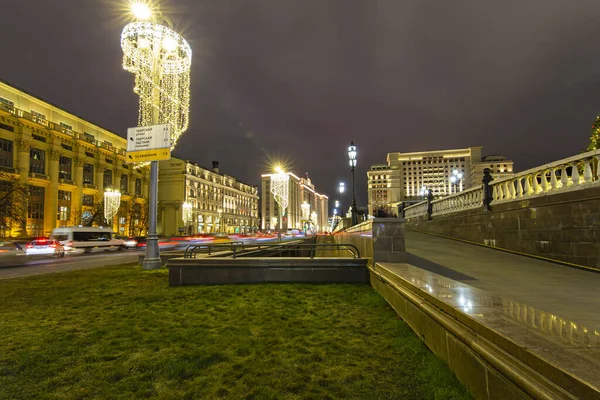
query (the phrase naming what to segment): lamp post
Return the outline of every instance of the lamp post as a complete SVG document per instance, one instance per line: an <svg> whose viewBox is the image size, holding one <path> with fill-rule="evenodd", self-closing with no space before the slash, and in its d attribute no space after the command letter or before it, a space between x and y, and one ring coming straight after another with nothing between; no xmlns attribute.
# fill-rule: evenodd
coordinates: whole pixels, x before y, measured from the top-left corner
<svg viewBox="0 0 600 400"><path fill-rule="evenodd" d="M281 167L277 166L275 170L277 172L271 175L271 186L270 190L273 195L275 200L279 207L279 219L278 240L281 241L281 233L284 213L288 205L289 185L289 175L283 171Z"/></svg>
<svg viewBox="0 0 600 400"><path fill-rule="evenodd" d="M344 217L343 206L343 201L345 190L345 184L344 182L340 182L339 185L340 201L339 206L340 204L340 214L342 218Z"/></svg>
<svg viewBox="0 0 600 400"><path fill-rule="evenodd" d="M188 129L189 115L191 48L184 38L172 30L170 21L162 16L157 7L153 10L149 5L141 1L132 2L131 10L135 20L124 27L121 36L121 46L124 54L123 63L124 69L135 74L134 92L139 95L139 105L138 126L144 126L162 124L169 124L171 128L171 150L176 145L178 138ZM158 161L150 162L149 222L146 251L143 265L143 269L159 269L162 265L159 251L157 229L158 171ZM164 21L168 26L163 25Z"/></svg>
<svg viewBox="0 0 600 400"><path fill-rule="evenodd" d="M458 183L459 187L461 193L463 190L463 185L462 181L463 177L463 173L458 170L453 170L451 175L450 178L451 188L454 187L454 193L457 193L456 186ZM449 194L452 194L452 190L450 191L451 193Z"/></svg>
<svg viewBox="0 0 600 400"><path fill-rule="evenodd" d="M357 164L357 157L356 159L357 153L353 140L348 148L349 163L351 168L352 176L352 204L351 209L352 221L352 225L358 224L358 217L356 204L355 193L355 168Z"/></svg>

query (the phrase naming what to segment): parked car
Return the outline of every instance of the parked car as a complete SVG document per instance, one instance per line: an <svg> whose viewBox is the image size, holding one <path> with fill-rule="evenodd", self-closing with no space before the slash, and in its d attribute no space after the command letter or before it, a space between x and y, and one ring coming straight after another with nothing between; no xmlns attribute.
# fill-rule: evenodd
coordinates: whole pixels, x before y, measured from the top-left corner
<svg viewBox="0 0 600 400"><path fill-rule="evenodd" d="M22 247L18 244L6 241L0 241L0 267L4 267L19 266L24 265L26 261L25 252Z"/></svg>
<svg viewBox="0 0 600 400"><path fill-rule="evenodd" d="M53 239L36 239L26 246L26 256L45 256L64 257L65 253L65 249L63 245L58 241Z"/></svg>

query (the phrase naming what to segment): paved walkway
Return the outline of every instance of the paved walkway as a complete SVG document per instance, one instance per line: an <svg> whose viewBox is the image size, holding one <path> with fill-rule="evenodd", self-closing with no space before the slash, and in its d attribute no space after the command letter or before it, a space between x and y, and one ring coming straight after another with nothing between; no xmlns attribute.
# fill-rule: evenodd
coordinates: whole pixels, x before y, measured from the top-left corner
<svg viewBox="0 0 600 400"><path fill-rule="evenodd" d="M467 314L526 349L600 390L600 274L453 240L407 231L406 238L409 265L403 264L382 263L383 267L462 312Z"/></svg>
<svg viewBox="0 0 600 400"><path fill-rule="evenodd" d="M406 244L409 255L408 263L452 279L506 298L510 298L584 324L598 325L600 332L600 273L591 272L553 263L430 235L406 231Z"/></svg>

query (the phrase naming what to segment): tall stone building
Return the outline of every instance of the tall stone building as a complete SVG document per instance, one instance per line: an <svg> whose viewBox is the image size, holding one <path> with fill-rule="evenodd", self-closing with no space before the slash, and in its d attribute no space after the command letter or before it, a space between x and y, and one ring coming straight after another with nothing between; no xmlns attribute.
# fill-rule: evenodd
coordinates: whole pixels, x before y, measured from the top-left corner
<svg viewBox="0 0 600 400"><path fill-rule="evenodd" d="M147 215L144 211L148 196L149 170L145 167L137 169L125 163L126 139L35 96L0 80L0 171L5 182L14 178L28 187L26 230L14 225L3 227L0 236L48 236L55 227L85 224L93 220L94 225L109 224L96 214L101 206L105 190L119 190L121 194L121 204L117 214L111 221L113 230L122 235L140 234L145 231Z"/></svg>

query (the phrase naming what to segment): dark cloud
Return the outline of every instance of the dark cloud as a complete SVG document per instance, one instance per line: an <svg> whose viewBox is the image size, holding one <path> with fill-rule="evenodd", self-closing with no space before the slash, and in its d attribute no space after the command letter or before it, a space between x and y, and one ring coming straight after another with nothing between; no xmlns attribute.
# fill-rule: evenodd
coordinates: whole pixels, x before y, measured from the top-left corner
<svg viewBox="0 0 600 400"><path fill-rule="evenodd" d="M308 171L319 190L334 195L339 179L350 180L345 146L353 139L359 147L359 203L366 203L364 173L370 164L384 162L388 151L407 151L483 145L487 154L502 154L514 159L519 170L579 152L586 147L591 123L600 109L600 55L598 48L600 4L595 0L509 0L490 2L475 0L452 1L276 0L170 0L162 7L193 47L191 129L182 137L176 153L206 166L218 158L223 171L257 185L267 157L277 154L292 160L297 175ZM121 4L113 0L52 0L3 4L3 59L0 65L0 77L122 135L137 121L137 99L132 90L132 77L121 69L120 31L125 22L119 14Z"/></svg>

